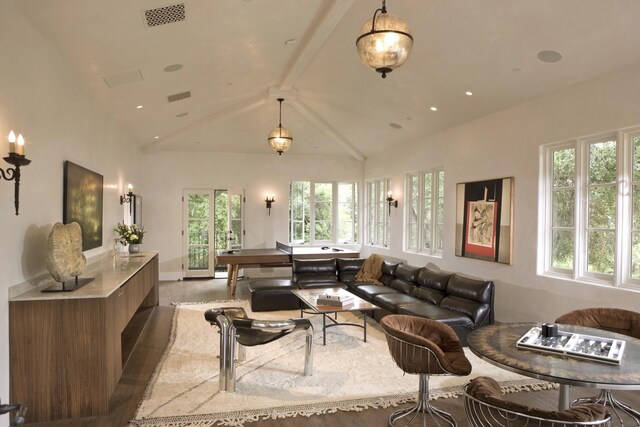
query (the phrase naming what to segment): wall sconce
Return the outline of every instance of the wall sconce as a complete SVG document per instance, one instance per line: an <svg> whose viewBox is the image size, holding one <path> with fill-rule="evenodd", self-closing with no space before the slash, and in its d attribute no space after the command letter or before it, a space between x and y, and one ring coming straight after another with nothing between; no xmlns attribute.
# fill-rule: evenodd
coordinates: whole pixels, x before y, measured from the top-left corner
<svg viewBox="0 0 640 427"><path fill-rule="evenodd" d="M128 184L128 193L125 194L120 196L120 203L122 206L125 202L130 204L130 215L132 212L132 200L134 199L135 195L133 192L133 188L132 184Z"/></svg>
<svg viewBox="0 0 640 427"><path fill-rule="evenodd" d="M268 210L269 215L270 217L271 206L275 201L275 199L274 194L268 195L268 193L265 197L266 207Z"/></svg>
<svg viewBox="0 0 640 427"><path fill-rule="evenodd" d="M391 213L391 208L392 206L396 208L398 207L398 201L393 199L391 190L387 193L387 197L386 199L388 203L389 207L389 217Z"/></svg>
<svg viewBox="0 0 640 427"><path fill-rule="evenodd" d="M7 181L14 181L14 196L15 216L19 215L19 190L21 173L19 167L28 165L32 162L24 156L24 148L25 142L22 133L18 135L17 140L14 132L11 130L8 136L9 146L9 151L8 156L3 158L8 163L15 167L4 170L0 168L0 177Z"/></svg>

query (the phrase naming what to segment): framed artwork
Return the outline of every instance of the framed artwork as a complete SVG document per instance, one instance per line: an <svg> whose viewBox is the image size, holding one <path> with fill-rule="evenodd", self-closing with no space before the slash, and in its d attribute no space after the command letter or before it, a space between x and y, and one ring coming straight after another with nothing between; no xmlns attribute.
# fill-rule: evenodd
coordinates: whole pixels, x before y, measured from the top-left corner
<svg viewBox="0 0 640 427"><path fill-rule="evenodd" d="M137 225L142 227L142 197L138 195L134 195L131 203L133 204L133 223Z"/></svg>
<svg viewBox="0 0 640 427"><path fill-rule="evenodd" d="M63 224L76 222L80 225L82 232L82 250L84 251L102 246L103 210L103 176L90 170L69 161L65 161L64 166L63 211Z"/></svg>
<svg viewBox="0 0 640 427"><path fill-rule="evenodd" d="M512 215L513 207L513 177L457 184L456 199L456 234L455 255L460 256L474 258L508 264L512 263L512 251L513 219Z"/></svg>

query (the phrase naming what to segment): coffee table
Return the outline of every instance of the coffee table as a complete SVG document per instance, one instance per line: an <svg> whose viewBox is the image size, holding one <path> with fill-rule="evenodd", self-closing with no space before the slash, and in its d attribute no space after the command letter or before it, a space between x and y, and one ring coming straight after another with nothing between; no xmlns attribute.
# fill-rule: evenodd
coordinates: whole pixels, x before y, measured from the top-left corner
<svg viewBox="0 0 640 427"><path fill-rule="evenodd" d="M540 352L516 347L516 342L528 331L539 323L509 323L482 327L472 332L468 338L468 345L472 352L486 361L504 369L523 375L560 384L559 403L559 410L566 410L569 406L569 385L609 390L640 390L640 340L624 335L593 328L567 325L559 325L559 330L622 340L626 342L624 353L620 365L614 365Z"/></svg>
<svg viewBox="0 0 640 427"><path fill-rule="evenodd" d="M367 331L366 326L367 312L381 308L353 294L345 289L337 287L329 287L327 288L319 288L292 290L292 293L298 297L303 304L301 308L301 317L304 317L305 305L314 314L321 314L323 319L323 345L326 345L326 329L335 326L354 326L363 328L364 332L364 342L366 342L366 335ZM337 294L345 294L353 297L353 302L343 306L318 305L317 300L319 296L326 293ZM340 312L354 312L357 311L362 311L363 315L363 325L347 322L339 322L336 315ZM334 313L334 317L328 316ZM327 324L328 319L331 323Z"/></svg>

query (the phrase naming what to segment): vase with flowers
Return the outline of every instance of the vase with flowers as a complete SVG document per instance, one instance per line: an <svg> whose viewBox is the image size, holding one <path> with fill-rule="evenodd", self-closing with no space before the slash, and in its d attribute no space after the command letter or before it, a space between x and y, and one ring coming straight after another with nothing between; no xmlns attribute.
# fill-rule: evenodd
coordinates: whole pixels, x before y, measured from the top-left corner
<svg viewBox="0 0 640 427"><path fill-rule="evenodd" d="M135 224L128 225L124 224L118 223L114 229L118 234L118 241L123 245L129 245L129 253L138 253L140 250L140 246L142 243L145 232L144 228Z"/></svg>

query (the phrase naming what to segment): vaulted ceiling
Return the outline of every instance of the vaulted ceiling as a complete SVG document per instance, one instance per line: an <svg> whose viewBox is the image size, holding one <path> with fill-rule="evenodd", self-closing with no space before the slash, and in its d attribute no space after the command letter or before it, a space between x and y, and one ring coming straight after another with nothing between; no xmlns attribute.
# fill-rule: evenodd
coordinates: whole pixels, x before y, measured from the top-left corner
<svg viewBox="0 0 640 427"><path fill-rule="evenodd" d="M130 131L144 151L169 150L276 154L267 145L267 134L278 125L278 97L284 97L282 123L293 132L294 142L289 153L347 155L362 160L383 150L483 116L640 61L640 0L535 0L387 0L387 9L410 24L415 41L413 53L407 63L384 79L361 63L354 45L360 27L382 3L375 0L61 0L13 0L20 13L56 47L83 83L90 88L107 112ZM162 8L179 21L159 25L147 19L146 11ZM540 51L558 51L563 57L558 63L539 60Z"/></svg>

